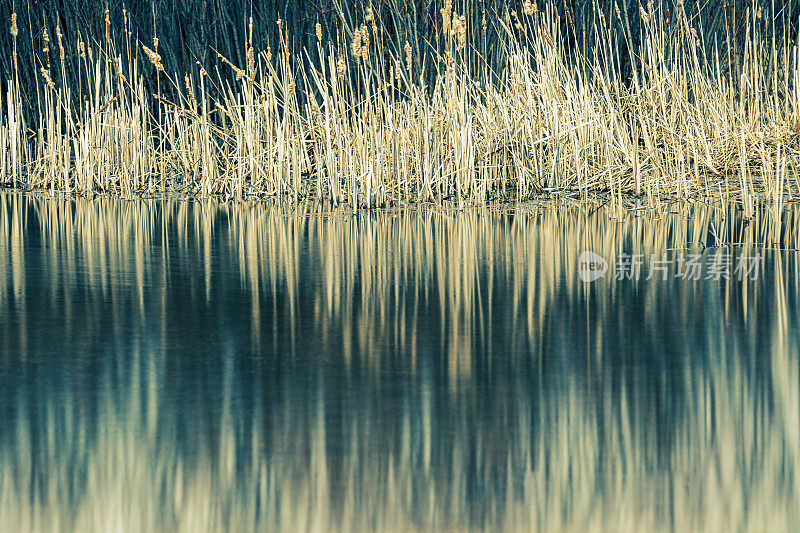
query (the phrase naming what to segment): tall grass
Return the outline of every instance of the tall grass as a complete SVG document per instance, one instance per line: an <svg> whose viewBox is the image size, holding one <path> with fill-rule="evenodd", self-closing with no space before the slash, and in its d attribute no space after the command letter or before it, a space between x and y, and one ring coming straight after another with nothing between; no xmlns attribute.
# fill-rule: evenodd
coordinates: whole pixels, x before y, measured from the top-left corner
<svg viewBox="0 0 800 533"><path fill-rule="evenodd" d="M796 81L800 58L789 33L775 30L787 13L750 4L734 39L742 45L731 46L733 27L717 27L714 34L705 34L703 21L687 16L680 1L671 13L663 4L642 6L633 26L627 10L596 8L591 48L580 46L574 12L528 1L493 18L447 2L437 15L437 29L424 45L399 37L387 41L380 10L368 10L358 20L339 11L341 35L329 35L318 25L316 46L296 54L291 36L279 18L274 24L277 49L258 50L253 40L253 18L242 31L242 65L219 53L220 69L167 72L159 52L159 39L133 34L126 14L119 29L106 11L104 35L64 43L59 25L30 42L39 75L32 87L25 86L17 66L0 105L0 176L15 187L86 194L110 193L128 197L145 194L174 193L231 198L280 197L293 201L316 198L357 208L426 202L484 203L496 199L525 199L536 195L607 196L614 205L634 196L652 206L664 199L711 196L741 203L750 217L758 200L766 200L777 210L800 194L797 169L800 137ZM502 38L489 48L477 35L490 29ZM22 112L32 98L34 113Z"/></svg>

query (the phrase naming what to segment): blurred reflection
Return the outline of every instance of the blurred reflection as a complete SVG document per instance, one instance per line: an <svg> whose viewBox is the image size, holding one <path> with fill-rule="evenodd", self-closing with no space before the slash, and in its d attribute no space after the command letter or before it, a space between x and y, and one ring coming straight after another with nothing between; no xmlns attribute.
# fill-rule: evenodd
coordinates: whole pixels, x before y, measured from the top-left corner
<svg viewBox="0 0 800 533"><path fill-rule="evenodd" d="M538 206L500 210L462 211L429 210L352 215L309 205L296 209L266 204L231 206L209 202L44 199L6 194L0 198L0 526L15 531L325 531L510 530L530 531L785 530L800 522L800 371L798 367L798 263L793 248L800 247L796 211L786 211L778 221L768 209L746 224L732 212L698 205L663 213L660 218L629 216L620 221L578 208ZM615 280L613 259L620 254L762 255L764 267L756 280ZM578 257L588 249L612 262L608 276L589 284L579 280ZM757 245L777 240L783 247Z"/></svg>

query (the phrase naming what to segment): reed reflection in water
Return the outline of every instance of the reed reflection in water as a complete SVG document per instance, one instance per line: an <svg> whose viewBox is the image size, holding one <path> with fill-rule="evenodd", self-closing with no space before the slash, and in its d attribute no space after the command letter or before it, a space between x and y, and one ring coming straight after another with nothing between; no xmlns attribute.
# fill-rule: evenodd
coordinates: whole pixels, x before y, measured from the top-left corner
<svg viewBox="0 0 800 533"><path fill-rule="evenodd" d="M786 211L779 222L767 210L746 225L732 213L694 205L656 218L629 216L621 221L575 208L536 207L454 212L443 210L351 215L308 206L293 210L263 204L238 206L180 201L74 200L0 195L0 529L19 531L561 531L783 531L800 522L800 383L798 334L798 264L794 251L756 245L776 237L786 246L798 248L797 212ZM611 260L621 253L763 255L763 270L756 280L614 280L613 272L592 284L580 281L577 258L586 249Z"/></svg>

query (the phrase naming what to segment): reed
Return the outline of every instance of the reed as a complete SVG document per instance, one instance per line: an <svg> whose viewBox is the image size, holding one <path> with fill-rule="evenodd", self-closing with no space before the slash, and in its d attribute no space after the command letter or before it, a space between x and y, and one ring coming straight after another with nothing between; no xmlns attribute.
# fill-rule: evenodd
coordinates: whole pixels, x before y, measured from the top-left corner
<svg viewBox="0 0 800 533"><path fill-rule="evenodd" d="M171 193L239 199L277 197L288 200L323 199L355 208L431 202L463 205L540 196L605 197L613 206L633 197L650 206L676 198L714 197L739 203L750 217L760 201L778 210L800 194L797 167L800 155L797 79L800 57L794 43L775 29L794 15L749 3L740 28L717 27L712 34L697 16L688 17L680 0L672 13L665 4L640 6L636 25L616 5L599 3L589 16L596 18L590 47L581 45L574 10L527 1L487 21L485 13L448 1L437 16L437 26L428 37L385 33L387 12L369 7L359 18L338 8L341 35L326 35L320 23L315 25L316 46L297 52L292 36L279 18L273 26L279 48L255 49L252 16L244 30L243 66L219 52L219 67L210 73L200 65L181 73L166 70L155 34L151 44L138 41L125 11L118 29L107 12L103 39L67 42L56 24L58 54L51 54L47 28L31 44L40 75L33 81L23 81L17 63L0 106L0 179L15 187L83 194L107 193L126 197ZM489 28L502 38L489 45L477 35ZM16 59L16 16L11 26Z"/></svg>

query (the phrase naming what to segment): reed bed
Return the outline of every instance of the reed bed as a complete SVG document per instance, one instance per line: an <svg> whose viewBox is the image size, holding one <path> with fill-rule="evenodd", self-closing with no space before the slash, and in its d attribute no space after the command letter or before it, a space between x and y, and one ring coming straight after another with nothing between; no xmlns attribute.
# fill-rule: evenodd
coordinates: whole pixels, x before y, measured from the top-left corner
<svg viewBox="0 0 800 533"><path fill-rule="evenodd" d="M438 30L430 39L434 65L420 66L419 51L401 37L387 42L379 12L367 11L363 20L347 20L340 10L342 35L327 35L317 26L317 48L291 54L292 38L277 19L279 50L255 50L252 23L244 30L246 64L237 65L220 55L221 69L168 73L160 60L158 38L140 40L123 13L123 28L117 28L106 11L105 35L64 43L59 26L42 31L31 43L39 74L34 84L20 79L18 64L0 102L0 178L12 187L84 194L108 193L125 197L171 193L239 199L277 197L287 200L320 199L354 208L421 203L481 204L495 200L565 195L581 198L600 194L616 205L633 196L652 206L664 199L715 196L740 203L752 217L754 202L767 201L777 209L800 194L797 169L800 141L797 80L800 56L787 31L779 38L776 27L794 15L748 4L741 47L734 57L718 45L730 44L730 34L704 34L701 21L686 14L680 1L672 13L660 3L641 6L634 36L627 14L596 8L592 50L581 49L575 32L574 11L559 15L554 5L526 2L490 20L448 2L437 16ZM503 38L490 49L470 37L489 27ZM15 15L11 23L14 62L20 43ZM78 75L65 73L65 56Z"/></svg>

